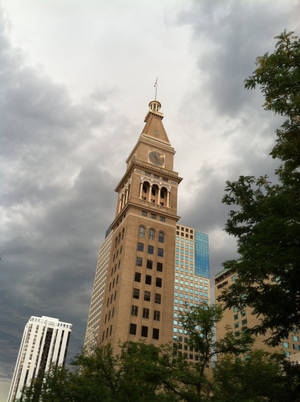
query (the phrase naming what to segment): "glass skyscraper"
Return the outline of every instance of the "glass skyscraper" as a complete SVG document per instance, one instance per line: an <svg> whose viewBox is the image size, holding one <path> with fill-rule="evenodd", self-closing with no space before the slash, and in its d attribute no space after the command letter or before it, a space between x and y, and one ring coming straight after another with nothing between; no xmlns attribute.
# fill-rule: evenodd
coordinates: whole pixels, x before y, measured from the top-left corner
<svg viewBox="0 0 300 402"><path fill-rule="evenodd" d="M193 360L198 360L198 355L187 344L187 336L181 325L179 318L181 312L199 304L204 303L209 304L211 299L210 292L209 248L208 235L197 231L193 228L181 225L176 225L175 267L174 296L174 310L173 333L174 346L179 354L183 354L187 358Z"/></svg>

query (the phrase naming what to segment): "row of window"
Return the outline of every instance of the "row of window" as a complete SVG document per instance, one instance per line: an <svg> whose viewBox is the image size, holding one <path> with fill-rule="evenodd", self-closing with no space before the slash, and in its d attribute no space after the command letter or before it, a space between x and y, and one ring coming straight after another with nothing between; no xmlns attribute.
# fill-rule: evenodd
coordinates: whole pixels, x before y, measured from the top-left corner
<svg viewBox="0 0 300 402"><path fill-rule="evenodd" d="M192 289L185 289L186 292L192 294L203 296L204 296L208 297L208 293L200 291L199 291ZM188 296L187 294L177 293L179 292L174 292L174 296L176 297L183 298L185 297L187 300Z"/></svg>
<svg viewBox="0 0 300 402"><path fill-rule="evenodd" d="M156 232L154 228L153 230L152 227L149 231L148 236L149 240L155 240L156 236ZM164 242L165 236L163 231L159 231L158 236L158 241L162 243ZM139 236L142 237L144 236Z"/></svg>
<svg viewBox="0 0 300 402"><path fill-rule="evenodd" d="M181 248L183 249L176 248L176 252L187 255L193 256L194 255L193 251L192 253L193 249L193 248L189 246L189 247L185 249ZM178 259L179 257L178 255L178 258L176 254L176 256ZM192 250L192 251L188 251L191 250Z"/></svg>
<svg viewBox="0 0 300 402"><path fill-rule="evenodd" d="M192 287L195 287L197 289L204 290L208 291L208 287L206 286L204 286L183 281L178 281L175 283L180 283L180 284ZM174 288L176 290L178 290L193 293L193 289L184 288L181 286L175 285Z"/></svg>
<svg viewBox="0 0 300 402"><path fill-rule="evenodd" d="M176 245L182 245L184 242L190 244L190 245L194 245L194 241L192 241L188 239L181 238L178 236L176 236Z"/></svg>
<svg viewBox="0 0 300 402"><path fill-rule="evenodd" d="M142 317L145 319L149 319L150 315L150 309L148 308L143 308L142 311ZM135 305L132 305L131 310L131 315L136 316L138 316L139 311L139 307ZM156 321L160 321L160 311L156 310L154 310L153 313L153 319Z"/></svg>
<svg viewBox="0 0 300 402"><path fill-rule="evenodd" d="M298 351L300 350L300 346L297 344L293 344L293 349ZM283 342L282 345L283 348L289 348L289 343L287 342Z"/></svg>
<svg viewBox="0 0 300 402"><path fill-rule="evenodd" d="M134 288L133 291L133 298L135 299L139 299L140 297L140 289L136 288ZM152 292L144 290L144 301L151 301L151 293ZM154 302L157 304L161 304L161 294L155 293L154 296Z"/></svg>
<svg viewBox="0 0 300 402"><path fill-rule="evenodd" d="M241 316L244 317L246 316L246 311L241 311ZM238 314L234 314L234 320L237 320L238 318Z"/></svg>
<svg viewBox="0 0 300 402"><path fill-rule="evenodd" d="M247 326L247 319L243 319L245 320L242 320L242 324L243 328L245 326ZM235 322L234 327L235 328L239 328L239 322Z"/></svg>
<svg viewBox="0 0 300 402"><path fill-rule="evenodd" d="M136 259L136 265L141 267L142 265L143 267L143 258L137 256ZM146 261L146 267L150 269L152 269L153 265L153 261L148 259ZM159 262L157 262L157 271L158 271L162 272L163 264ZM162 257L163 255L163 249L161 249L162 251L161 253L159 250L158 255L158 256ZM154 254L150 252L149 254Z"/></svg>
<svg viewBox="0 0 300 402"><path fill-rule="evenodd" d="M124 238L125 228L123 228L121 233L121 230L117 236L116 235L115 242L115 249L120 242L122 238L123 239Z"/></svg>
<svg viewBox="0 0 300 402"><path fill-rule="evenodd" d="M136 257L136 264L138 267L142 267L143 265L143 258L141 257ZM164 250L163 248L159 248L158 247L157 252L158 257L163 257L164 255ZM148 254L154 255L154 247L150 246L148 246ZM153 261L151 260L147 260L147 265L148 263L148 261ZM152 268L151 266L150 270ZM148 269L148 266L147 267Z"/></svg>
<svg viewBox="0 0 300 402"><path fill-rule="evenodd" d="M137 333L137 324L130 323L129 333L132 335L136 335ZM147 338L148 336L148 327L146 326L141 326L141 333L140 331L141 336ZM159 339L159 329L157 328L153 328L152 331L152 339Z"/></svg>
<svg viewBox="0 0 300 402"><path fill-rule="evenodd" d="M193 281L203 283L207 285L208 285L208 280L204 280L199 278L195 276L184 275L182 274L175 273L175 277L179 277L183 279L188 279L189 281ZM178 267L176 267L176 270L178 270Z"/></svg>
<svg viewBox="0 0 300 402"><path fill-rule="evenodd" d="M115 284L117 285L118 284L119 276L118 274L116 278L115 277L111 283L110 281L109 287L109 291L114 288Z"/></svg>
<svg viewBox="0 0 300 402"><path fill-rule="evenodd" d="M193 235L189 235L187 232L186 234L182 232L181 233L178 231L176 231L176 235L186 236L184 237L192 239L195 237Z"/></svg>
<svg viewBox="0 0 300 402"><path fill-rule="evenodd" d="M150 217L153 219L157 219L157 215L153 213L150 213ZM146 217L148 216L148 212L143 210L142 212L142 216ZM165 222L165 217L163 216L159 216L159 220L162 222Z"/></svg>
<svg viewBox="0 0 300 402"><path fill-rule="evenodd" d="M196 297L192 296L184 295L184 299L186 299L186 300L182 300L174 299L174 304L179 304L184 305L182 304L187 304L187 300L190 300L195 301L197 306L198 303L208 303L208 300L204 299L200 297ZM190 305L192 305L191 303ZM175 310L175 307L174 308Z"/></svg>
<svg viewBox="0 0 300 402"><path fill-rule="evenodd" d="M145 238L146 232L146 228L142 225L139 226L138 236L142 238ZM150 240L155 240L156 234L156 233L155 229L151 228L150 227L148 234L149 241ZM158 241L163 243L164 241L165 236L163 231L159 231L158 236Z"/></svg>
<svg viewBox="0 0 300 402"><path fill-rule="evenodd" d="M176 226L176 229L179 230L187 232L193 233L193 229L186 228L178 226Z"/></svg>
<svg viewBox="0 0 300 402"><path fill-rule="evenodd" d="M141 282L141 273L139 272L135 272L134 279L135 282ZM145 284L151 285L152 281L152 276L150 275L145 275ZM155 280L156 287L162 287L162 278L157 277Z"/></svg>

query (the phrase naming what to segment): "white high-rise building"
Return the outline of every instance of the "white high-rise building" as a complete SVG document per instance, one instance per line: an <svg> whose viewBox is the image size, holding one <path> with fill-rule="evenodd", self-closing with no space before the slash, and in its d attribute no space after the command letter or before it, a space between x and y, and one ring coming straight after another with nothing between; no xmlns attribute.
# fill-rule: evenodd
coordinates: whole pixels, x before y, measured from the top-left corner
<svg viewBox="0 0 300 402"><path fill-rule="evenodd" d="M30 386L34 377L43 377L44 373L53 365L64 365L66 357L69 340L72 328L72 324L61 322L58 319L44 316L40 317L31 316L25 327L17 359L8 397L8 402L12 402L21 397L21 393L24 386Z"/></svg>
<svg viewBox="0 0 300 402"><path fill-rule="evenodd" d="M106 236L104 241L100 247L98 256L97 265L91 301L89 310L88 321L87 325L85 338L84 343L84 348L86 353L92 352L96 348L102 309L104 293L107 275L107 271L109 266L111 246L112 241L113 231L109 228L106 233Z"/></svg>

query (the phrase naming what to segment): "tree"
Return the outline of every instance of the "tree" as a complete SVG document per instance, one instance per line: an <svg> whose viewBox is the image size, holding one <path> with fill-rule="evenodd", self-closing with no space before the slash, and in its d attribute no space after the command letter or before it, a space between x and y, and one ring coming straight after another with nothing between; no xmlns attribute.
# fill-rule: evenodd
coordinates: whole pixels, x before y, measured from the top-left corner
<svg viewBox="0 0 300 402"><path fill-rule="evenodd" d="M46 374L43 382L39 379L23 392L22 402L96 402L100 401L111 402L182 402L261 401L280 401L272 398L274 394L271 385L275 385L278 395L295 395L299 384L299 372L281 358L274 358L261 351L259 355L249 352L252 337L245 332L238 336L228 331L223 339L216 341L214 335L214 326L222 317L222 307L202 305L188 311L182 311L182 327L189 339L189 347L195 350L199 357L199 361L191 362L168 346L157 346L140 343L125 343L117 354L113 354L110 346L99 348L90 355L82 354L76 357L72 364L75 369L55 368ZM218 355L216 369L212 369L211 360ZM265 399L248 399L252 396L262 397ZM263 382L271 384L263 387ZM231 399L231 393L237 399ZM248 360L244 357L248 354Z"/></svg>
<svg viewBox="0 0 300 402"><path fill-rule="evenodd" d="M234 335L231 331L227 331L223 339L215 341L215 324L222 319L222 310L221 306L208 306L204 304L193 308L189 311L183 311L180 318L182 323L182 327L188 337L188 346L198 354L198 360L193 363L190 362L180 355L173 361L173 367L171 380L168 384L169 389L178 395L181 400L189 402L209 401L214 391L214 383L210 367L213 359L218 356L240 356L248 351L252 341L251 337L246 331L238 336Z"/></svg>
<svg viewBox="0 0 300 402"><path fill-rule="evenodd" d="M252 307L254 313L261 321L252 330L256 333L269 334L268 343L275 345L292 330L300 327L300 282L299 278L300 266L300 104L300 41L298 37L284 31L277 39L275 52L257 58L257 67L253 74L245 81L245 88L252 89L259 85L265 97L264 108L286 117L285 121L277 131L276 143L271 152L271 157L280 159L282 163L275 173L279 182L273 185L266 177L240 176L239 181L226 183L224 203L233 207L229 214L225 230L237 238L239 259L224 262L224 267L238 274L238 279L220 298L227 308L248 306Z"/></svg>
<svg viewBox="0 0 300 402"><path fill-rule="evenodd" d="M168 381L170 374L169 360L172 356L168 348L163 347L159 348L153 345L147 345L143 343L135 343L129 342L122 346L119 354L113 354L110 346L96 349L93 354L89 355L82 354L76 357L72 363L73 370L62 368L54 368L47 373L41 382L38 378L29 388L25 389L21 398L22 402L34 402L38 401L45 402L96 402L100 401L111 402L129 402L133 401L142 402L172 402L177 400L176 395L164 388L164 384Z"/></svg>
<svg viewBox="0 0 300 402"><path fill-rule="evenodd" d="M263 402L270 401L274 402L291 401L299 401L299 387L300 381L299 374L299 367L294 367L284 360L282 355L271 354L261 350L250 351L244 360L235 356L226 356L217 364L214 370L214 377L215 381L213 402Z"/></svg>

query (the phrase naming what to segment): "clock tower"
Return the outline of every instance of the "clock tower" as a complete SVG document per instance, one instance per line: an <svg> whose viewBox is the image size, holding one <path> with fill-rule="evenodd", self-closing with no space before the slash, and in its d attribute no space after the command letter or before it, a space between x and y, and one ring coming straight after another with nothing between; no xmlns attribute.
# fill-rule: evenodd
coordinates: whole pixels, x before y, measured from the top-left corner
<svg viewBox="0 0 300 402"><path fill-rule="evenodd" d="M111 225L112 234L109 260L105 283L98 336L98 345L111 344L115 351L119 344L128 341L142 341L155 344L164 344L172 341L173 318L173 296L176 223L179 218L177 214L177 189L181 179L173 169L173 160L175 152L169 141L167 134L162 123L163 115L160 111L161 105L159 101L155 100L149 103L149 110L145 118L145 126L127 160L126 170L115 190L118 195L115 217Z"/></svg>

